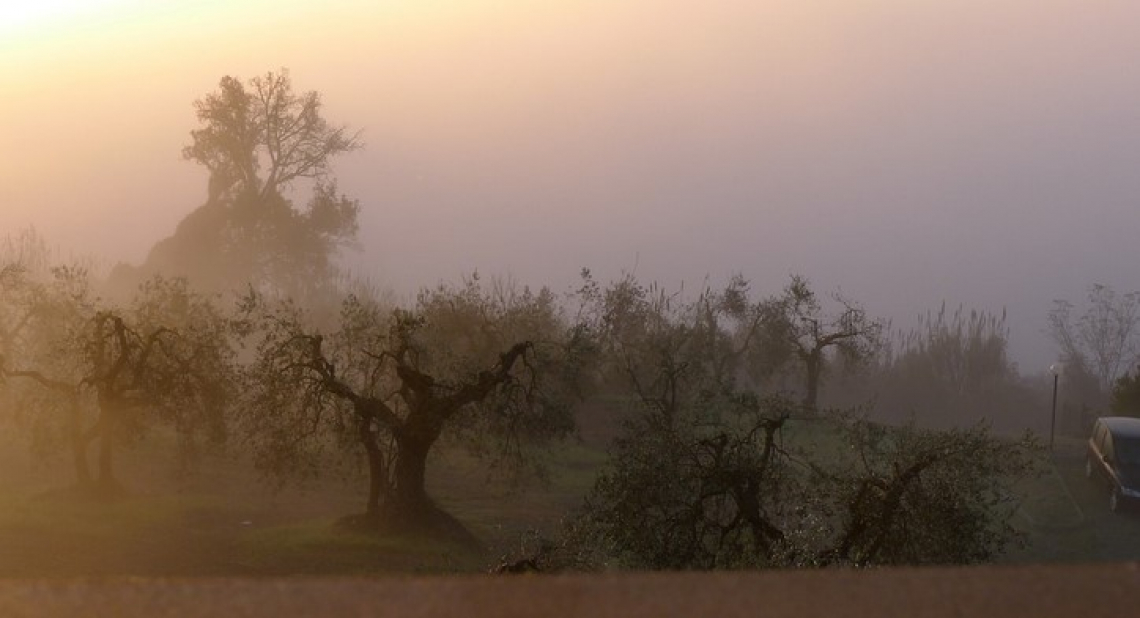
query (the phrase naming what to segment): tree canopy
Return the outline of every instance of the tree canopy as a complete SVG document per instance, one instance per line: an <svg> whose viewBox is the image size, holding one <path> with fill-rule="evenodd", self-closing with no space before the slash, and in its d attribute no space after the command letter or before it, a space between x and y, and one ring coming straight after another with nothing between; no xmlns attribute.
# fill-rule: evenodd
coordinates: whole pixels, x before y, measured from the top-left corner
<svg viewBox="0 0 1140 618"><path fill-rule="evenodd" d="M220 199L225 192L254 196L261 201L282 193L293 181L299 179L326 180L330 172L330 162L333 157L360 147L359 135L343 127L331 126L321 114L322 102L319 93L311 91L295 95L288 71L284 70L250 78L248 85L231 76L223 76L216 91L195 102L196 115L202 127L191 132L192 143L183 149L183 157L203 165L210 173L210 199Z"/></svg>
<svg viewBox="0 0 1140 618"><path fill-rule="evenodd" d="M224 415L231 382L233 352L227 331L228 323L210 299L190 291L185 280L154 279L145 283L130 306L124 308L107 303L94 294L87 270L75 267L55 267L50 283L27 282L35 291L26 296L32 343L9 356L0 356L0 377L34 383L48 394L36 398L31 409L39 427L58 426L70 445L77 485L109 496L121 490L113 465L116 445L142 428L154 416L175 426L182 441L182 454L193 458L200 438L224 439ZM90 472L89 450L96 442L99 447L97 474Z"/></svg>
<svg viewBox="0 0 1140 618"><path fill-rule="evenodd" d="M325 333L305 319L303 312L289 304L275 306L253 296L245 299L243 313L258 354L247 375L242 428L261 468L272 475L318 471L322 452L362 451L368 460L369 490L366 513L358 522L373 528L412 529L423 527L455 532L458 524L436 507L425 491L427 456L443 436L450 436L479 455L517 466L535 462L531 445L566 435L573 427L572 406L574 334L566 330L553 296L549 292L498 286L487 289L474 277L458 288L443 286L422 292L413 308L385 311L375 303L351 295L345 300L337 329ZM311 462L308 469L297 469L299 462Z"/></svg>
<svg viewBox="0 0 1140 618"><path fill-rule="evenodd" d="M970 563L988 560L1018 538L1010 522L1016 504L1009 489L1013 480L1035 472L1038 448L1032 439L1006 440L991 436L985 426L940 432L920 429L912 424L888 426L869 421L860 414L795 416L803 408L785 394L773 393L763 378L748 371L749 348L775 340L788 342L798 354L782 357L792 364L831 345L853 344L856 355L866 354L879 329L859 311L850 307L832 322L820 318L821 310L802 280L776 300L749 301L747 285L737 278L721 291L709 290L691 301L660 293L627 278L604 291L588 287L587 294L601 304L601 353L611 355L633 403L632 413L611 450L611 463L598 478L577 518L570 523L571 540L562 551L631 568L700 569L791 566Z"/></svg>
<svg viewBox="0 0 1140 618"><path fill-rule="evenodd" d="M1049 314L1049 332L1057 344L1068 371L1088 373L1096 378L1102 394L1107 395L1118 378L1134 364L1140 351L1140 293L1132 292L1121 294L1110 286L1097 284L1088 288L1087 301L1082 310L1068 300L1057 300Z"/></svg>
<svg viewBox="0 0 1140 618"><path fill-rule="evenodd" d="M130 289L150 275L185 276L198 288L219 292L252 285L261 290L308 300L321 298L338 277L335 259L338 250L356 238L359 203L339 192L330 168L333 158L361 147L359 134L329 123L323 116L321 95L314 91L295 93L287 70L251 78L247 83L230 76L222 77L218 89L193 104L200 127L191 132L191 143L183 149L183 157L203 166L209 173L207 201L182 220L172 236L156 244L139 272L122 265L111 276L118 289ZM298 205L290 189L299 181L311 181L312 193Z"/></svg>

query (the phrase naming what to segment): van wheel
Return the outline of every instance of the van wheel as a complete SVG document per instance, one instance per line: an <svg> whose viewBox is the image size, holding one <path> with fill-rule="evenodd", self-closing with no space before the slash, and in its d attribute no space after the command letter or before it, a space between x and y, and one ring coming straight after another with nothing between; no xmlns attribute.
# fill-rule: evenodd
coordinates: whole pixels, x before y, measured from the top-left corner
<svg viewBox="0 0 1140 618"><path fill-rule="evenodd" d="M1111 511L1115 513L1120 511L1121 506L1121 502L1119 489L1114 488L1110 491L1109 502L1109 507Z"/></svg>

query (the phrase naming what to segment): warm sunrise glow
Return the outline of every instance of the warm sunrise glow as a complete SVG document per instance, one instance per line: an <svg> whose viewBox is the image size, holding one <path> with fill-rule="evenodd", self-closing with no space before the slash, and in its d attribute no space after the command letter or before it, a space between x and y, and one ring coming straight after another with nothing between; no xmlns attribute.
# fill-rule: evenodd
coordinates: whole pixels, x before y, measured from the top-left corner
<svg viewBox="0 0 1140 618"><path fill-rule="evenodd" d="M33 2L11 1L0 4L0 37L5 38L38 35L75 22L82 19L102 17L114 10L119 10L129 5L139 3L129 0L40 0Z"/></svg>
<svg viewBox="0 0 1140 618"><path fill-rule="evenodd" d="M749 569L1140 561L1140 475L1107 437L1140 434L1140 78L1140 0L15 0L0 0L0 618L25 583L45 580L90 613L123 609L82 581L126 581L127 594L149 601L152 580L191 604L169 578L368 577L499 572ZM713 613L697 593L687 613ZM534 472L541 493L523 495Z"/></svg>

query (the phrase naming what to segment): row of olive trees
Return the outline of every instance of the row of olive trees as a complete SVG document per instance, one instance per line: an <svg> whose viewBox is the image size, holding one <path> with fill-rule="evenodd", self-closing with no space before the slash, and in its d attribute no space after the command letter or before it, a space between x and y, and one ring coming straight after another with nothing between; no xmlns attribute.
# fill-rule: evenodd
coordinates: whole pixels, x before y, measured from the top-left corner
<svg viewBox="0 0 1140 618"><path fill-rule="evenodd" d="M10 409L40 430L38 438L51 444L53 435L65 437L70 447L77 485L107 495L120 491L113 464L116 444L139 432L153 416L178 427L185 454L192 454L200 437L220 437L219 423L229 398L234 351L226 331L226 321L214 303L189 289L185 280L154 279L147 282L128 305L106 303L95 294L88 270L77 266L60 266L43 269L20 260L7 263L0 281L0 321L4 335L0 355L0 378L6 387ZM91 471L91 450L98 447L97 470Z"/></svg>
<svg viewBox="0 0 1140 618"><path fill-rule="evenodd" d="M521 463L533 462L530 437L563 436L571 426L566 391L573 388L574 333L568 331L551 294L471 282L424 292L411 307L393 311L367 296L348 296L340 307L336 251L355 237L358 205L337 192L329 169L332 158L360 147L359 136L325 121L317 92L295 94L286 71L242 81L227 77L195 106L200 125L182 154L210 172L208 200L181 223L173 236L155 246L142 269L116 268L107 287L114 299L100 297L84 269L45 267L47 261L9 252L0 301L2 377L26 395L18 407L43 428L42 418L62 418L72 442L78 483L108 494L117 488L113 465L114 444L152 422L170 422L191 454L202 436L218 441L227 437L249 447L257 467L273 477L313 471L324 464L321 456L358 448L367 456L370 488L365 522L402 527L418 521L445 520L426 496L424 481L428 453L447 430L483 453ZM314 192L304 208L296 208L290 196L296 181L312 181ZM216 295L243 286L249 291L236 310L229 310ZM98 474L88 472L90 444L100 446Z"/></svg>
<svg viewBox="0 0 1140 618"><path fill-rule="evenodd" d="M157 423L174 428L188 454L203 440L230 440L248 450L260 471L277 478L319 470L328 455L364 453L369 468L369 494L364 522L371 526L446 528L451 522L435 508L424 489L428 454L446 431L483 454L518 464L534 463L534 444L566 435L572 427L571 407L583 341L566 323L551 292L486 285L475 278L458 287L443 286L423 292L411 308L390 310L369 299L348 295L333 327L322 327L302 307L251 292L232 309L223 309L217 299L192 291L184 279L148 279L130 303L120 306L95 296L85 270L58 267L39 280L17 263L6 267L0 280L0 313L7 338L0 361L0 375L23 396L17 403L29 414L52 419L71 443L77 485L104 495L118 493L112 453L125 434ZM98 469L89 471L91 445L98 444Z"/></svg>
<svg viewBox="0 0 1140 618"><path fill-rule="evenodd" d="M368 499L359 523L371 528L462 533L462 527L435 506L424 488L429 452L448 434L484 455L523 465L534 462L535 447L573 430L572 406L590 384L625 394L635 411L613 451L613 462L588 499L582 526L611 557L631 566L710 568L747 565L973 561L991 556L1010 540L1003 484L1029 469L1028 445L1003 444L980 429L942 433L887 428L856 419L843 424L823 420L806 388L820 383L801 350L818 348L831 333L823 310L789 311L809 288L800 278L776 297L752 300L742 279L690 301L626 277L604 289L587 277L574 320L568 320L555 295L470 279L460 286L426 290L410 308L394 310L349 294L332 326L323 326L301 306L250 291L232 311L220 310L216 299L195 293L181 280L156 279L141 287L134 301L121 309L94 296L83 270L57 268L41 283L14 266L4 270L4 328L26 343L7 348L1 372L10 381L25 380L49 394L41 411L63 418L73 449L77 481L104 492L118 490L111 462L116 435L152 423L168 423L192 447L198 438L232 439L252 454L254 465L273 477L319 472L328 455L362 456L368 464ZM788 421L810 418L832 442L814 450L798 444ZM88 449L95 440L100 446L98 476L87 472ZM775 388L789 372L803 377L799 391ZM841 316L854 305L841 302ZM876 343L867 335L862 350Z"/></svg>
<svg viewBox="0 0 1140 618"><path fill-rule="evenodd" d="M849 301L835 302L837 318L830 318L804 280L796 277L780 296L752 301L746 282L736 279L720 292L711 290L689 301L625 279L604 289L590 282L584 289L592 310L588 322L600 341L600 362L613 364L604 373L631 393L633 412L611 451L612 459L560 544L548 545L545 560L612 564L637 568L708 568L946 563L970 563L991 559L1019 537L1010 520L1017 506L1011 484L1035 470L1038 450L1033 438L1005 439L992 436L984 425L946 431L921 430L912 424L889 426L869 422L855 411L834 415L810 408L821 371L812 367L812 350L820 350L824 368L870 360L881 331ZM786 370L802 377L803 391L774 389L772 380ZM838 355L823 356L827 341L836 342Z"/></svg>
<svg viewBox="0 0 1140 618"><path fill-rule="evenodd" d="M819 397L830 371L867 365L881 348L882 325L847 298L820 299L801 277L771 298L754 299L743 279L690 300L627 277L603 288L587 276L572 316L552 293L470 279L459 285L428 289L407 307L390 307L365 294L345 294L332 285L336 249L355 236L357 203L337 194L328 172L330 158L358 147L357 137L322 120L317 94L294 95L285 73L242 82L229 78L196 106L201 123L184 155L211 171L209 200L156 248L142 273L119 269L114 282L119 300L101 298L82 268L43 268L24 258L0 263L0 373L29 416L57 419L72 447L78 483L105 494L119 489L113 468L115 444L152 423L173 427L188 455L204 440L230 443L270 477L318 473L335 457L361 457L368 471L365 513L352 521L373 529L466 533L428 496L425 480L432 450L448 438L516 471L536 465L538 447L573 431L573 405L596 387L631 403L632 416L579 520L581 533L607 556L632 566L704 568L748 565L974 561L993 555L1011 536L1004 523L1005 482L1028 468L1028 445L1000 443L980 429L946 433L823 420ZM789 421L794 418L828 428L833 444L813 450L797 445ZM314 196L299 210L287 196L290 182L315 180ZM237 285L247 290L232 308L213 294ZM209 291L196 291L182 278L152 277L161 267ZM99 445L98 472L89 471L90 448Z"/></svg>

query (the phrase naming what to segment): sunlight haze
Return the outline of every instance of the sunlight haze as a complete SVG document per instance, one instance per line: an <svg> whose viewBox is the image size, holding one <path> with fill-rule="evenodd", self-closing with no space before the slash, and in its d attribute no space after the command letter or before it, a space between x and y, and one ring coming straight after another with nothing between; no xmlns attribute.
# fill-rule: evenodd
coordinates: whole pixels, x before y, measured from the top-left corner
<svg viewBox="0 0 1140 618"><path fill-rule="evenodd" d="M402 293L478 269L564 290L586 266L607 277L626 269L675 287L742 273L761 291L775 292L792 272L806 275L822 292L838 289L903 327L944 301L992 311L1009 310L1012 351L1025 372L1044 371L1056 354L1042 331L1053 298L1079 298L1092 282L1136 289L1140 219L1140 72L1140 4L1118 0L798 0L683 2L678 0L172 1L5 2L0 14L0 230L13 232L33 225L53 243L106 265L137 263L206 197L206 172L180 157L196 121L192 105L228 74L243 79L287 67L298 91L320 91L329 120L361 131L365 147L333 162L341 191L361 201L360 249L346 256L349 266Z"/></svg>

